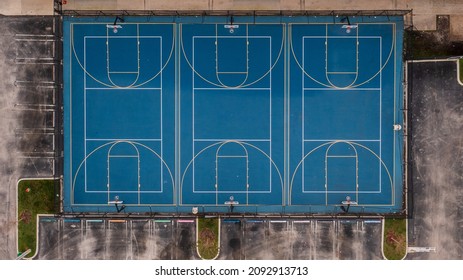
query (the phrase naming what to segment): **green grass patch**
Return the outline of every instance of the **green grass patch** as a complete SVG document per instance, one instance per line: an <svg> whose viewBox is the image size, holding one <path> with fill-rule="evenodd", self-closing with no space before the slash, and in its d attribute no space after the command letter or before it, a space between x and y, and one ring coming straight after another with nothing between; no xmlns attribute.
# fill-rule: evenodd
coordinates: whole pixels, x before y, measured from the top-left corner
<svg viewBox="0 0 463 280"><path fill-rule="evenodd" d="M407 247L406 240L406 219L386 219L384 227L384 244L383 250L385 257L389 260L400 260L404 258L406 254Z"/></svg>
<svg viewBox="0 0 463 280"><path fill-rule="evenodd" d="M59 198L55 189L56 180L21 180L18 185L18 253L25 252L28 248L32 251L25 257L28 258L35 256L36 250L37 214L51 214L55 213L55 201Z"/></svg>
<svg viewBox="0 0 463 280"><path fill-rule="evenodd" d="M198 224L197 222L198 230L198 252L201 258L206 259L214 259L218 255L219 251L219 218L198 218Z"/></svg>

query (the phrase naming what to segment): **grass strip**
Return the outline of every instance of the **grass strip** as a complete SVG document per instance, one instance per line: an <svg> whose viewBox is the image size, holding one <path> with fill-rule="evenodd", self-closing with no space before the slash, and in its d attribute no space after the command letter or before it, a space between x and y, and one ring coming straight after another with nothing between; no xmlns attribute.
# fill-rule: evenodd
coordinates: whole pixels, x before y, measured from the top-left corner
<svg viewBox="0 0 463 280"><path fill-rule="evenodd" d="M28 258L32 257L36 254L37 234L37 214L51 214L55 213L55 200L57 197L55 190L55 180L50 180L21 180L18 185L18 248L18 254L25 252L28 248L32 251L25 257Z"/></svg>
<svg viewBox="0 0 463 280"><path fill-rule="evenodd" d="M404 258L406 254L407 247L406 238L406 219L386 219L384 227L383 248L384 256L389 260L400 260Z"/></svg>
<svg viewBox="0 0 463 280"><path fill-rule="evenodd" d="M202 259L210 260L216 258L219 252L219 218L198 218L198 253Z"/></svg>

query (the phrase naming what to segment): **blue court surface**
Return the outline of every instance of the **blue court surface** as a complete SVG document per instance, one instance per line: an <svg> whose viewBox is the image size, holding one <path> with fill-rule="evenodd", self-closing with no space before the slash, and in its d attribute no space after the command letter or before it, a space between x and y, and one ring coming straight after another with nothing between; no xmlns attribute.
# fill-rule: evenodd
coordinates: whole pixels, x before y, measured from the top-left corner
<svg viewBox="0 0 463 280"><path fill-rule="evenodd" d="M401 211L403 199L403 117L402 58L403 26L402 17L349 17L349 24L333 17L234 17L232 24L228 17L125 17L123 22L114 22L114 18L64 18L64 105L65 137L64 208L66 212L114 212L124 205L126 212L157 212L190 213L195 206L201 212L282 213L342 213L347 199L351 201L349 212L368 213L389 213Z"/></svg>

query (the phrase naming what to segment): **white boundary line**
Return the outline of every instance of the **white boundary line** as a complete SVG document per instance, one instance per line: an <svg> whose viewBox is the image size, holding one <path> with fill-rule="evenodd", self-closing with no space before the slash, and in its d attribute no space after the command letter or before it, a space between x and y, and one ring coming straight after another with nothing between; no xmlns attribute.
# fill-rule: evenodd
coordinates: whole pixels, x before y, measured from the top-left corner
<svg viewBox="0 0 463 280"><path fill-rule="evenodd" d="M84 55L83 53L84 59L84 66L85 72L84 70L83 76L84 76L83 97L84 101L83 102L83 109L84 121L83 125L84 143L84 157L88 156L87 155L87 142L84 140L87 139L87 104L86 100L87 94L87 85L86 80L87 74L85 71L87 71L87 65L86 67L87 58L87 54L86 49L87 51L86 42L85 35L83 40L84 42ZM84 167L84 189L87 190L87 163L85 160ZM72 79L72 76L69 78ZM73 116L70 117L73 118Z"/></svg>
<svg viewBox="0 0 463 280"><path fill-rule="evenodd" d="M338 141L355 142L379 142L382 140L378 139L305 139L304 142L329 142Z"/></svg>
<svg viewBox="0 0 463 280"><path fill-rule="evenodd" d="M128 91L137 90L157 90L161 91L163 89L161 88L128 88L119 87L115 88L108 88L104 87L100 88L96 88L90 87L92 88L85 88L88 90L124 90Z"/></svg>
<svg viewBox="0 0 463 280"><path fill-rule="evenodd" d="M159 49L159 66L162 70L162 43L162 36L142 36L136 35L138 36L84 36L84 68L87 69L86 67L87 57L86 53L87 49L86 44L86 38L95 39L121 38L134 39L158 39ZM161 70L160 77L160 88L142 88L145 90L150 90L159 89L160 91L159 95L160 103L160 134L161 136L159 141L161 145L161 151L160 149L161 158L163 158L163 123L162 110L163 104L162 100L163 88L162 86L163 74ZM87 116L86 112L87 104L84 100L84 152L85 156L87 156L87 135ZM162 193L163 191L163 164L160 164L160 183L161 191L154 191ZM85 193L87 193L88 185L87 165L87 161L85 161L85 173L84 177L85 183ZM91 88L87 88L86 83L86 78L87 74L84 72L84 99L86 101L87 91ZM124 88L116 87L116 90L121 89L132 90L132 87ZM114 88L100 88L105 90L110 90ZM140 188L140 180L137 187ZM108 185L108 187L108 197L110 194ZM140 59L138 55L138 65ZM95 88L95 90L101 90L99 88ZM135 88L135 90L140 90L140 88ZM134 138L129 140L136 141ZM107 58L109 61L109 53ZM140 196L138 201L140 204Z"/></svg>
<svg viewBox="0 0 463 280"><path fill-rule="evenodd" d="M253 91L271 91L271 88L251 88L245 87L247 88L206 88L200 87L202 88L193 88L193 90L201 90L205 91L212 90L227 90L240 91L244 91L248 90Z"/></svg>
<svg viewBox="0 0 463 280"><path fill-rule="evenodd" d="M133 139L115 138L89 138L85 140L88 141L138 141L155 142L159 142L163 140L159 138L143 138Z"/></svg>
<svg viewBox="0 0 463 280"><path fill-rule="evenodd" d="M196 157L200 156L203 152L218 145L223 143L219 142L217 143L213 143L204 148L191 160L190 160L185 169L184 169L180 179L179 188L180 193L183 193L183 185L185 181L185 176L189 171L194 162ZM262 150L260 148L249 143L244 142L240 142L242 144L246 146L251 147L255 149L263 155L268 158L271 163L277 172L280 179L280 183L282 194L282 202L284 199L284 180L280 171L278 167L275 163L269 156L269 155ZM190 205L196 206L192 204L185 204L181 203L180 205L185 206L192 206ZM226 142L237 142L239 141L232 140L228 140L230 141L223 141ZM214 204L204 204L204 203L201 205L216 205ZM249 207L252 204L248 204Z"/></svg>
<svg viewBox="0 0 463 280"><path fill-rule="evenodd" d="M111 153L112 149L119 144L123 143L127 143L125 142L114 142L116 143L112 144L107 153L107 197L108 205L111 200L112 200L111 193L111 157L112 159ZM137 181L136 186L138 193L138 205L140 202L140 193L139 195L140 187L140 152L138 149L134 144L130 144L135 150L137 154L133 158L137 159L136 160L136 165ZM127 171L129 170L124 170Z"/></svg>
<svg viewBox="0 0 463 280"><path fill-rule="evenodd" d="M160 155L150 147L145 145L141 143L125 140L116 141L105 143L96 148L88 155L84 159L80 164L76 171L76 174L73 176L71 188L71 195L73 195L75 191L75 185L77 177L81 169L88 157L89 157L95 152L106 146L117 143L126 143L142 147L153 153L160 161L162 165L165 165L171 179L173 196L175 201L175 194L176 188L175 181L173 175L164 159L160 157ZM72 199L70 207L78 205L97 206L107 206L107 204L76 204ZM126 205L140 206L143 205L156 205L154 204L130 204L126 203ZM170 204L157 204L160 205L172 205ZM107 190L103 192L107 192ZM165 194L168 195L169 193Z"/></svg>
<svg viewBox="0 0 463 280"><path fill-rule="evenodd" d="M333 88L326 88L322 87L324 88L303 88L303 90L310 91L379 91L382 89L378 88L347 88L343 89Z"/></svg>
<svg viewBox="0 0 463 280"><path fill-rule="evenodd" d="M192 36L192 46L193 52L192 62L190 66L195 74L194 78L198 77L205 82L217 88L230 89L241 89L248 88L256 83L260 81L268 75L273 67L271 59L271 52L272 36L248 36L250 35L242 36L220 36L217 35L213 36ZM233 74L240 74L245 75L245 79L241 83L234 86L227 85L221 82L220 79L218 69L218 60L217 56L218 50L218 45L217 40L222 38L229 39L246 39L248 43L252 39L268 39L270 46L270 57L269 70L265 72L262 76L258 78L254 81L247 83L249 76L249 72L230 72ZM216 49L216 68L215 68L217 83L203 77L200 72L196 70L194 62L194 57L195 53L194 50L194 46L196 43L196 39L214 39L216 43L215 47ZM247 45L247 49L249 52L249 45ZM248 32L248 24L247 26L246 32ZM248 58L246 63L249 63ZM249 55L248 53L245 55Z"/></svg>
<svg viewBox="0 0 463 280"><path fill-rule="evenodd" d="M235 38L242 38L246 39L261 38L268 39L269 49L269 69L272 65L272 47L272 40L271 36L232 36L234 37L226 36L192 36L192 67L193 65L192 74L192 127L193 159L195 156L196 151L195 148L195 141L214 141L207 139L195 139L195 91L199 89L205 89L203 88L195 88L195 81L196 77L195 72L195 54L196 38L205 38L209 39L228 38L226 39ZM259 90L269 90L269 120L270 124L269 129L269 140L253 139L245 139L245 141L269 141L270 156L271 158L272 134L272 86L271 81L272 77L271 74L272 72L270 68L269 76L270 80L268 89L259 88ZM201 192L204 193L219 193L219 190L213 191L196 191L195 161L193 161L193 177L192 181L193 187L193 193ZM273 164L269 163L269 171L270 193L272 189L272 165ZM231 88L227 87L222 89L227 89L231 91L241 90L242 89L249 90L253 90L253 88ZM217 141L226 141L230 140L243 141L244 139L236 140L238 139L214 139ZM210 88L209 90L214 90L221 89L223 88ZM253 191L245 191L251 193ZM228 190L226 193L230 193Z"/></svg>
<svg viewBox="0 0 463 280"><path fill-rule="evenodd" d="M304 139L305 135L305 129L304 124L305 116L305 102L304 100L306 87L305 86L305 73L302 73L302 104L303 108L302 117L302 138L303 136L302 147L303 155L305 155L304 148L304 143L311 141L319 141L321 140ZM380 145L380 159L381 157L381 149L382 139L381 137L382 125L382 72L380 70L380 86L379 90L380 100L380 112L379 116L380 120L379 131L380 137L379 141ZM382 70L382 36L358 36L357 34L357 39L379 39L379 68ZM302 66L305 70L305 38L318 38L327 40L328 38L325 36L302 36ZM303 161L302 170L302 192L305 193L305 181L304 177L305 169L305 164ZM382 181L381 177L382 173L381 167L381 162L379 162L379 193L383 192L382 191ZM346 38L350 39L353 36L329 36L329 38L340 38L344 39ZM342 88L338 89L339 88L331 89L333 88L319 89L315 88L312 90L343 90ZM396 46L394 44L394 66L396 57L395 54L396 50ZM395 79L395 67L394 70L394 93L396 84ZM352 90L367 90L364 88L353 88ZM393 32L392 36L395 36L395 30L393 27ZM395 94L393 99L395 100ZM377 139L372 141L378 141ZM395 153L395 150L392 152Z"/></svg>
<svg viewBox="0 0 463 280"><path fill-rule="evenodd" d="M325 140L309 139L305 139L305 92L307 89L305 86L305 75L302 71L302 139L302 155L305 156L305 142L318 141L336 141L340 139L332 140ZM323 39L328 40L329 38L352 39L352 36L328 36L330 37L322 36L302 36L302 66L305 70L305 39L310 38ZM379 91L380 99L380 114L379 131L380 139L378 140L374 139L370 140L354 140L356 142L363 142L372 141L380 143L380 156L381 154L381 121L382 113L381 115L382 83L382 73L380 73L380 85L379 89L371 89L371 91ZM381 70L382 64L382 36L357 36L355 40L362 39L379 39L379 67ZM333 91L334 90L338 91L349 90L361 90L365 91L370 89L362 88L319 88L321 89L315 88L310 90L316 90L320 91L329 90ZM311 192L305 190L305 161L302 164L302 192L305 193ZM379 162L379 184L380 184L379 188L381 193L381 162ZM343 140L346 141L352 142L353 140Z"/></svg>
<svg viewBox="0 0 463 280"><path fill-rule="evenodd" d="M379 92L380 99L379 110L379 139L380 137L379 145L379 156L382 160L382 144L383 140L382 135L382 130L383 128L382 123L383 107L382 103L383 93L382 95L383 87L383 74L382 76L383 71L381 70L379 74L380 91ZM381 164L379 161L378 165L379 179L379 185L380 193L382 190L382 175ZM381 69L382 65L382 37L380 37L380 47L379 66ZM395 89L395 78L394 80L394 84L393 85ZM396 48L396 46L395 45L394 48L394 52ZM394 56L394 64L395 62L395 54ZM395 74L395 67L394 69L394 76ZM394 149L392 153L395 153ZM393 107L394 106L395 106L395 101L394 103ZM394 101L395 99L395 94L394 96ZM395 112L395 107L394 109ZM395 185L395 180L394 183Z"/></svg>
<svg viewBox="0 0 463 280"><path fill-rule="evenodd" d="M69 162L70 176L74 176L73 171L73 147L72 143L73 139L73 115L72 108L73 95L72 93L73 89L72 84L74 79L70 78L70 92L69 96L70 100L70 134L70 160ZM74 59L76 59L79 64L79 61L78 57L73 57L77 55L73 45L74 39L74 25L79 26L86 23L71 23L70 26L69 52L70 58L70 77L72 77L72 63ZM172 37L172 42L175 42L176 37L175 32L175 24L163 23L160 25L172 25L173 30ZM160 72L166 67L175 47L175 43L172 43L172 49L168 58L165 64L161 68ZM77 205L73 203L74 199L74 189L71 185L70 192L71 205ZM139 85L139 87L149 82L158 76L160 73L151 78ZM162 41L162 36L140 36L143 38L159 37ZM160 63L162 66L162 44L161 42L160 50L161 54ZM84 76L85 78L88 74L85 69L87 67L83 67ZM146 141L150 141L153 139L135 139L138 140ZM106 38L109 36L88 36L91 37L97 37ZM173 184L174 196L175 201L175 192L176 188ZM102 25L97 23L87 23L93 25ZM84 44L84 54L85 56L86 47ZM161 163L162 169L165 161ZM140 25L138 24L130 24L133 25ZM138 87L132 89L139 89ZM152 23L145 23L148 24L154 24ZM124 36L118 36L119 38ZM84 86L84 92L86 87ZM118 87L113 89L119 89ZM134 37L132 36L126 36L129 37ZM104 88L98 88L101 89L106 89Z"/></svg>
<svg viewBox="0 0 463 280"><path fill-rule="evenodd" d="M240 142L271 142L271 139L236 139L238 138L230 139L218 139L220 138L208 139L198 138L193 140L196 142L217 142L228 141L232 140Z"/></svg>

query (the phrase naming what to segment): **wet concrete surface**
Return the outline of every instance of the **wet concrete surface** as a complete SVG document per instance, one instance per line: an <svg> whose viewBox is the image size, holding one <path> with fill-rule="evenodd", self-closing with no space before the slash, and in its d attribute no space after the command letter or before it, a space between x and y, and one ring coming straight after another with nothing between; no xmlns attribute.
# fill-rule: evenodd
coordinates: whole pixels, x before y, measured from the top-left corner
<svg viewBox="0 0 463 280"><path fill-rule="evenodd" d="M351 259L382 259L381 246L381 220L318 220L248 219L240 218L238 219L222 219L220 233L220 253L217 259L226 260L261 260L324 259L334 260ZM112 260L145 259L157 259L178 260L199 259L196 250L196 225L192 219L171 219L161 220L149 219L145 220L135 219L112 220L108 219L85 219L43 218L40 224L39 247L38 259L108 259Z"/></svg>
<svg viewBox="0 0 463 280"><path fill-rule="evenodd" d="M412 198L409 207L411 215L409 222L409 246L418 247L432 247L436 252L424 253L409 253L407 259L463 259L463 209L462 205L463 193L463 87L458 83L457 74L457 60L448 61L427 61L408 63L408 89L411 100L411 126L412 140L410 144L411 154L411 162Z"/></svg>
<svg viewBox="0 0 463 280"><path fill-rule="evenodd" d="M67 260L83 259L95 260L168 259L175 260L198 259L195 246L196 226L193 219L180 220L176 219L156 220L102 219L76 219L46 217L41 219L39 235L39 250L36 259Z"/></svg>
<svg viewBox="0 0 463 280"><path fill-rule="evenodd" d="M56 120L60 116L59 109L59 93L61 86L56 80L60 67L59 41L55 35L55 29L56 23L53 17L0 17L0 152L0 259L8 259L15 258L17 253L16 242L16 193L17 181L22 178L52 177L57 174L56 170L58 165L56 159L62 153L56 140L60 138L59 132L60 128Z"/></svg>

